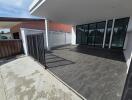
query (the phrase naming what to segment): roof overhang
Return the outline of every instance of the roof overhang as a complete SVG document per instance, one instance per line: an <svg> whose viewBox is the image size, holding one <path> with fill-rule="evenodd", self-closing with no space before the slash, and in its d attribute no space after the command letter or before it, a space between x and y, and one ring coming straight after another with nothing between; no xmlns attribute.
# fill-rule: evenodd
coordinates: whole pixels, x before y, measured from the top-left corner
<svg viewBox="0 0 132 100"><path fill-rule="evenodd" d="M71 24L75 24L73 25L79 24L83 24L92 22L97 21L102 21L102 20L115 18L130 17L132 14L132 0L45 0L36 0L31 4L30 9L30 13L33 15L46 18L50 20L56 21L57 22L61 22Z"/></svg>

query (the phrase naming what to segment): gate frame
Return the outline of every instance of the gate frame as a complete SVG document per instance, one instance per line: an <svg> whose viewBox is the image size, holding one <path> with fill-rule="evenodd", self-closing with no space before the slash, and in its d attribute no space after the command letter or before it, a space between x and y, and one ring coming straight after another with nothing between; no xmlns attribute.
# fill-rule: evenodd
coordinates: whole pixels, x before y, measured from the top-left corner
<svg viewBox="0 0 132 100"><path fill-rule="evenodd" d="M37 61L42 65L44 65L45 69L47 69L48 68L46 64L45 51L46 51L45 46L45 39L44 41L45 37L44 39L44 33L40 33L36 34L30 34L26 36L27 40L28 51L30 52L27 53L30 53L28 55L32 57L33 59ZM42 39L43 39L42 42L43 48L42 46L43 53L41 53L45 55L43 55L39 54L42 52L39 53L39 49L38 48L40 45L38 43L39 34L41 36L42 35L43 36ZM31 50L36 51L36 55L34 52L34 55L30 54L31 52L30 51L29 49L31 49L33 47L33 49ZM28 38L33 40L30 40L30 43L31 41L33 45L34 44L33 46L32 44L31 48L28 46L29 45L28 42L29 44L28 40L29 42ZM40 60L40 56L43 56L42 60L41 58ZM33 44L33 42L36 42L34 43ZM35 49L34 46L36 47Z"/></svg>

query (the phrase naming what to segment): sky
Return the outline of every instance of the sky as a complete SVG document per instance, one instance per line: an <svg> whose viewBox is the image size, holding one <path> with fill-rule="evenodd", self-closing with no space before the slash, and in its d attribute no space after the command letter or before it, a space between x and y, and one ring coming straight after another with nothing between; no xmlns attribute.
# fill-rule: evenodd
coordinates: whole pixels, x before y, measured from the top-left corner
<svg viewBox="0 0 132 100"><path fill-rule="evenodd" d="M29 5L31 4L33 0L0 0L0 17L13 17L28 18L37 18L35 17L30 15L28 9L29 9Z"/></svg>

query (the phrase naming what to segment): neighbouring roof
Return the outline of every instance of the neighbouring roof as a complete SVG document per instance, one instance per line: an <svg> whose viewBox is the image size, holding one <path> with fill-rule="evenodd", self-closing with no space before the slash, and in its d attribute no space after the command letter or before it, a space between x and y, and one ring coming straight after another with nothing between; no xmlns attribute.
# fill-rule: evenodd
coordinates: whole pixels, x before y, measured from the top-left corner
<svg viewBox="0 0 132 100"><path fill-rule="evenodd" d="M40 21L44 21L44 19L40 19L30 18L19 18L5 17L0 17L0 26L1 30L3 28L9 28L14 26L20 23L25 22L33 22L31 21L35 22L36 20L36 22Z"/></svg>
<svg viewBox="0 0 132 100"><path fill-rule="evenodd" d="M19 22L32 21L44 21L46 19L33 18L19 18L7 17L0 17L0 21L8 21L13 22L11 21L15 22Z"/></svg>

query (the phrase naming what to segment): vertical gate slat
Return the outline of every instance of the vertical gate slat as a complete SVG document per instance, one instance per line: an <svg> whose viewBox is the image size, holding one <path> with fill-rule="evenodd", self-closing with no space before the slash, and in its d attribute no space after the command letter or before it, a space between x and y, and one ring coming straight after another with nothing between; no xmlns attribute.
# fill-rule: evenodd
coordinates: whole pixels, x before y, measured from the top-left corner
<svg viewBox="0 0 132 100"><path fill-rule="evenodd" d="M27 38L29 55L32 56L32 57L43 65L45 66L46 65L45 60L45 53L44 42L44 38L43 33L39 33L41 34L36 34L28 35Z"/></svg>

